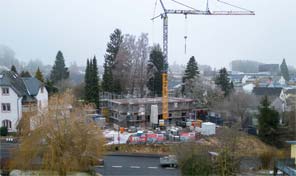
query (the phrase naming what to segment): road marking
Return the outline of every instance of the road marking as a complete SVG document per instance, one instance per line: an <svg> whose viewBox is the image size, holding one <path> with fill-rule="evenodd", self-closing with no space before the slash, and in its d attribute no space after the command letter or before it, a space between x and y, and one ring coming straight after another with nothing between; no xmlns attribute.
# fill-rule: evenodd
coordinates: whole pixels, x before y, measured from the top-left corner
<svg viewBox="0 0 296 176"><path fill-rule="evenodd" d="M130 166L130 168L136 168L137 169L141 167L137 166Z"/></svg>
<svg viewBox="0 0 296 176"><path fill-rule="evenodd" d="M170 170L172 170L176 168L168 167L164 168Z"/></svg>
<svg viewBox="0 0 296 176"><path fill-rule="evenodd" d="M157 169L159 167L147 167L150 169Z"/></svg>
<svg viewBox="0 0 296 176"><path fill-rule="evenodd" d="M122 168L122 166L111 166L114 168Z"/></svg>

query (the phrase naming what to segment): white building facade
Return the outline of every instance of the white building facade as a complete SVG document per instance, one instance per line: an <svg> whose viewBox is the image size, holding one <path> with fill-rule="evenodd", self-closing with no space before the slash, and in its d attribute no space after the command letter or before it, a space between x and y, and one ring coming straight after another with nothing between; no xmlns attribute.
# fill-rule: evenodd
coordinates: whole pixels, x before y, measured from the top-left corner
<svg viewBox="0 0 296 176"><path fill-rule="evenodd" d="M17 132L17 126L21 119L23 115L23 113L29 110L25 108L29 105L38 107L39 112L47 107L48 103L48 93L44 85L40 81L35 78L22 78L18 75L13 72L9 71L4 71L0 73L0 126L6 126L9 132Z"/></svg>

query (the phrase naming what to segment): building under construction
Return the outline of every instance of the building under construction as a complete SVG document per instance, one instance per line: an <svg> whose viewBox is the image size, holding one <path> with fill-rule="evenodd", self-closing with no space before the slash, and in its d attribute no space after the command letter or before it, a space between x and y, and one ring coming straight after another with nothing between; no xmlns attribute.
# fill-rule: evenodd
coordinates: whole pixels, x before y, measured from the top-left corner
<svg viewBox="0 0 296 176"><path fill-rule="evenodd" d="M142 126L152 125L153 121L151 117L151 109L156 108L153 112L157 114L157 121L162 119L162 100L161 96L156 98L145 98L123 99L116 99L108 100L108 105L110 122L112 122L124 127L135 126ZM193 99L179 98L174 98L170 97L168 101L168 120L165 122L169 124L174 124L178 120L184 120L189 117L191 112L193 112L195 106L195 102ZM155 119L154 122L155 124Z"/></svg>

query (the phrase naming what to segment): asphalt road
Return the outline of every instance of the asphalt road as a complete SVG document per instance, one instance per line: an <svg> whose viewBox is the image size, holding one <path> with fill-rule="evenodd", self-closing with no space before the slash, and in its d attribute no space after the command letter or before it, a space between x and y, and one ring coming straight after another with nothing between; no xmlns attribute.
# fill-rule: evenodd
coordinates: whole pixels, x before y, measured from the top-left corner
<svg viewBox="0 0 296 176"><path fill-rule="evenodd" d="M12 150L17 147L18 144L16 143L6 142L3 140L1 140L0 143L0 159L5 158L10 158L11 156L11 150Z"/></svg>
<svg viewBox="0 0 296 176"><path fill-rule="evenodd" d="M178 168L171 168L167 167L163 168L159 165L159 157L155 156L132 156L134 155L126 156L115 155L113 156L105 156L104 159L104 166L98 167L96 167L96 171L104 176L106 175L109 176L128 176L132 175L143 176L175 176L180 175L180 172Z"/></svg>
<svg viewBox="0 0 296 176"><path fill-rule="evenodd" d="M174 168L166 167L164 168L159 165L159 160L160 156L154 155L132 155L134 154L128 155L115 154L111 155L104 156L104 167L96 167L96 172L97 172L103 175L116 176L128 176L132 175L143 176L176 176L181 174L178 168ZM4 141L0 141L0 158L1 160L5 159L9 159L11 156L11 149L16 148L18 144L16 143L12 143Z"/></svg>

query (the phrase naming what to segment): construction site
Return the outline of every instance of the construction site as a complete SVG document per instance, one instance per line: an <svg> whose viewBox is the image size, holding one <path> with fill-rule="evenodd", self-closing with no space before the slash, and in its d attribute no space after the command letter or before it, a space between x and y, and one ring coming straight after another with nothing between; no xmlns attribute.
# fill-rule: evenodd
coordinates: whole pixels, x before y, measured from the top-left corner
<svg viewBox="0 0 296 176"><path fill-rule="evenodd" d="M134 126L138 126L143 127L147 125L151 126L159 124L159 120L163 119L161 112L162 112L162 100L161 96L156 98L147 98L125 99L118 99L108 100L108 104L109 114L110 121L124 127ZM168 100L168 119L165 124L175 124L177 120L184 120L189 117L190 113L193 112L194 108L196 107L194 99L179 98L175 98L171 97Z"/></svg>
<svg viewBox="0 0 296 176"><path fill-rule="evenodd" d="M168 9L163 0L156 0L154 12L154 17L150 20L154 21L160 17L162 21L162 34L163 38L162 43L163 45L162 50L164 58L162 74L162 97L150 98L139 98L135 99L131 98L121 99L110 99L110 97L104 100L104 104L107 108L109 112L108 114L110 121L126 127L131 125L142 126L147 125L147 123L153 124L157 124L157 126L167 126L175 123L177 119L185 120L192 118L189 114L195 114L193 110L200 109L196 103L196 100L185 98L179 98L169 97L169 87L168 89L169 82L168 77L169 43L169 15L183 15L186 23L188 15L223 16L256 15L253 11L241 7L219 0L216 2L237 10L219 11L210 10L209 0L206 1L206 6L205 10L200 10L175 0L170 1L182 9ZM187 29L185 29L184 40L184 51L186 56L187 48L187 40L188 38ZM158 4L160 4L162 11L159 15L155 15L156 8ZM157 118L152 117L152 114L157 117ZM153 112L152 109L156 109Z"/></svg>

